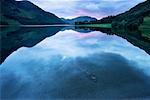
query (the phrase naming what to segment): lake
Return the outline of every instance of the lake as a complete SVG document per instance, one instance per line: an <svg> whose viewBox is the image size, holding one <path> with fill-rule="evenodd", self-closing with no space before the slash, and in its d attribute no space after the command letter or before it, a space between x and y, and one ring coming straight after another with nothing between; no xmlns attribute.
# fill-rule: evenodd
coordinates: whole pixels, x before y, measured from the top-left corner
<svg viewBox="0 0 150 100"><path fill-rule="evenodd" d="M2 30L2 40L1 51L2 53L0 69L1 70L0 74L1 97L5 99L15 99L19 100L24 99L90 99L94 99L125 98L150 98L150 55L140 48L135 46L123 38L113 34L111 35L99 31L83 30L77 30L73 28L56 27L52 26L51 27L35 28L24 28L8 29L6 28Z"/></svg>

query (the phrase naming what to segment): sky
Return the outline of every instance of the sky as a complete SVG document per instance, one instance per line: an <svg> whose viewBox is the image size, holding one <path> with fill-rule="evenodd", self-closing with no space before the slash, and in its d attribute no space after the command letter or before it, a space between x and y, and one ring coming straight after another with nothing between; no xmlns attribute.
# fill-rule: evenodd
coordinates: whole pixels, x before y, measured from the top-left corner
<svg viewBox="0 0 150 100"><path fill-rule="evenodd" d="M53 13L59 17L69 18L73 18L79 16L89 16L98 18L98 19L103 17L106 16L111 15L115 15L119 13L123 12L133 7L139 3L144 1L146 0L28 0L30 1L46 11ZM21 0L17 0L19 1Z"/></svg>

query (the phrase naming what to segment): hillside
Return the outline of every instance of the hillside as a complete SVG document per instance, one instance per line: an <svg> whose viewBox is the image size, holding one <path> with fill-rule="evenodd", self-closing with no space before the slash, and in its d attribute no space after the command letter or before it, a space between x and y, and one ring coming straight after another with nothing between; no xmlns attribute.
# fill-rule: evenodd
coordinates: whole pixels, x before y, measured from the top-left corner
<svg viewBox="0 0 150 100"><path fill-rule="evenodd" d="M144 37L146 39L150 40L150 13L149 16L144 17L143 23L140 25L139 30L140 30L142 34L141 33L142 37Z"/></svg>
<svg viewBox="0 0 150 100"><path fill-rule="evenodd" d="M126 28L130 30L134 30L138 28L141 23L142 25L144 18L144 17L148 16L150 13L150 0L148 0L146 1L141 3L132 8L128 11L127 11L124 13L118 15L113 18L112 22L112 26L115 28L119 28L121 27Z"/></svg>
<svg viewBox="0 0 150 100"><path fill-rule="evenodd" d="M48 12L46 12L37 6L32 3L28 1L23 1L7 0L1 0L0 3L1 1L0 5L1 9L0 14L0 21L1 25L17 25L22 24L26 25L43 24L63 24L64 22L59 18L53 14Z"/></svg>

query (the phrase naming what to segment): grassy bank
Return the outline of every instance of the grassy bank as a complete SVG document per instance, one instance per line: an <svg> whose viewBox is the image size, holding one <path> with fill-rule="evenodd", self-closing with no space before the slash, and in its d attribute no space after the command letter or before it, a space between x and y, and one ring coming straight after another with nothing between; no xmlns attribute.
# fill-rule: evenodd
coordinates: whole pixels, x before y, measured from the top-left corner
<svg viewBox="0 0 150 100"><path fill-rule="evenodd" d="M150 16L146 17L145 17L143 22L140 26L139 28L140 30L145 29L149 28L148 29L150 28Z"/></svg>
<svg viewBox="0 0 150 100"><path fill-rule="evenodd" d="M105 24L89 24L77 25L76 26L89 27L104 28L112 28L112 25L109 23Z"/></svg>
<svg viewBox="0 0 150 100"><path fill-rule="evenodd" d="M140 25L139 30L140 30L143 37L149 40L150 40L150 16L146 17L145 16L143 23Z"/></svg>

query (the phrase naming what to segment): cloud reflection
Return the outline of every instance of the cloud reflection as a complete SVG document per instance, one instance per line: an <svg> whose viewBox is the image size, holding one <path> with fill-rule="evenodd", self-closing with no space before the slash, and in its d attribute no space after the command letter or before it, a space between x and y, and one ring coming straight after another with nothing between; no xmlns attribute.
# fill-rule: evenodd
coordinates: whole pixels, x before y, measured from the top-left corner
<svg viewBox="0 0 150 100"><path fill-rule="evenodd" d="M1 66L1 77L0 75L1 84L0 82L2 94L1 97L5 99L35 99L39 98L44 99L62 99L71 98L75 99L79 98L81 99L92 98L129 98L146 98L150 96L150 89L147 87L150 87L149 78L149 71L150 59L149 55L139 48L135 47L125 40L119 37L112 35L108 35L98 32L92 32L84 34L69 30L60 32L55 35L44 40L42 42L31 48L26 48L24 47L19 49L8 57L5 61Z"/></svg>
<svg viewBox="0 0 150 100"><path fill-rule="evenodd" d="M140 71L134 68L135 67L133 62L128 60L121 56L116 54L110 53L105 53L101 54L97 54L89 55L89 57L79 57L75 59L68 58L62 60L61 56L57 56L49 57L53 60L49 60L46 64L41 61L30 60L22 61L17 65L9 67L10 66L5 66L5 71L3 68L1 75L2 98L9 99L34 99L38 98L47 99L47 98L52 99L66 99L70 98L75 99L80 98L101 98L105 99L112 98L145 98L149 96L150 90L147 88L150 87L148 78ZM93 80L92 75L96 78Z"/></svg>

